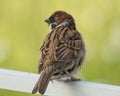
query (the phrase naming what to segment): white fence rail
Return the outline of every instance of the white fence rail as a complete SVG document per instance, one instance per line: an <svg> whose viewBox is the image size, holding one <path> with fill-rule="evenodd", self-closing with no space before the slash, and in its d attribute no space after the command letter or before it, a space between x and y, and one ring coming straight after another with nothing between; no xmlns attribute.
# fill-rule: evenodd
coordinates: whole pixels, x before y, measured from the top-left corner
<svg viewBox="0 0 120 96"><path fill-rule="evenodd" d="M51 81L45 94L45 95L52 96L120 96L120 86L116 86L104 84L95 83L91 82L80 81L74 82L66 82L68 83L64 82L55 80L52 83ZM4 69L0 69L0 89L14 90L15 91L31 93L33 87L39 76L40 75L36 74L25 72L16 71Z"/></svg>

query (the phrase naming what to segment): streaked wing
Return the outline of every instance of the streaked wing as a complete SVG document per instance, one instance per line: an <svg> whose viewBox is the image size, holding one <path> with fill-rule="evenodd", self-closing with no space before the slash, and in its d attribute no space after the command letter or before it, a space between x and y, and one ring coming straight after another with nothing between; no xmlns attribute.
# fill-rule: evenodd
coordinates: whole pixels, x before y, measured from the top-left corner
<svg viewBox="0 0 120 96"><path fill-rule="evenodd" d="M60 42L58 44L56 48L56 52L55 50L56 54L56 56L55 56L58 61L66 59L64 60L67 60L67 58L70 59L71 57L74 53L72 52L74 52L81 49L81 39L80 35L77 31L71 30L70 29L68 30L66 32L66 30L62 33L61 34L59 38ZM70 58L68 58L69 56Z"/></svg>
<svg viewBox="0 0 120 96"><path fill-rule="evenodd" d="M38 73L40 73L43 68L43 64L45 60L45 57L48 53L50 41L49 37L51 33L49 33L45 39L43 44L40 49L41 53L41 56L38 67Z"/></svg>

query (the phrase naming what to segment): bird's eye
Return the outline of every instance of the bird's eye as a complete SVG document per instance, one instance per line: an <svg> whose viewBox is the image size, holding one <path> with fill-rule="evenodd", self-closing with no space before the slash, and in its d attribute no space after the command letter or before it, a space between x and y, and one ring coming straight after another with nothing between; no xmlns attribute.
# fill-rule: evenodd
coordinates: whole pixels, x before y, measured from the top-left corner
<svg viewBox="0 0 120 96"><path fill-rule="evenodd" d="M56 22L55 21L53 17L52 16L50 19L50 23Z"/></svg>
<svg viewBox="0 0 120 96"><path fill-rule="evenodd" d="M71 19L69 16L68 19Z"/></svg>

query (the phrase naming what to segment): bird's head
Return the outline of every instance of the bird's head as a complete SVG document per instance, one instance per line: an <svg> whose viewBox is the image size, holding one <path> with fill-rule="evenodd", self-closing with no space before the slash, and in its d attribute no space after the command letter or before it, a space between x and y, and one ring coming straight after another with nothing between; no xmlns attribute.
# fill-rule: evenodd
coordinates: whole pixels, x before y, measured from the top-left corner
<svg viewBox="0 0 120 96"><path fill-rule="evenodd" d="M75 29L75 25L74 18L69 14L63 11L57 11L53 13L49 18L45 20L46 24L47 22L50 28L50 30L54 30L55 27L62 26L70 26L70 27Z"/></svg>

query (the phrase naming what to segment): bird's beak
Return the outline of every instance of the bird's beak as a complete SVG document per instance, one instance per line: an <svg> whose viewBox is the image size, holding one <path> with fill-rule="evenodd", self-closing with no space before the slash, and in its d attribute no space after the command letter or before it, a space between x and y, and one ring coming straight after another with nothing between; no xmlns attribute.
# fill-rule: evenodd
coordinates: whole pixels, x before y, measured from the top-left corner
<svg viewBox="0 0 120 96"><path fill-rule="evenodd" d="M50 20L48 19L44 20L46 23L50 24Z"/></svg>

